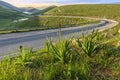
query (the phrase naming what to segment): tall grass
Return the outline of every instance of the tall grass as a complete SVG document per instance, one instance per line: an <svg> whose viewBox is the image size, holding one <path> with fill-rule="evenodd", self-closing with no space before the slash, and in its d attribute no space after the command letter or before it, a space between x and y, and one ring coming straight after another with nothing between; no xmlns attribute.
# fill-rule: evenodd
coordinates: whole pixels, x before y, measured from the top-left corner
<svg viewBox="0 0 120 80"><path fill-rule="evenodd" d="M20 46L19 53L20 51L20 55L18 55L18 57L16 61L16 64L22 65L23 66L28 64L32 64L32 62L30 62L30 58L32 55L32 49L30 47L26 52L23 46Z"/></svg>
<svg viewBox="0 0 120 80"><path fill-rule="evenodd" d="M94 32L94 30L91 34L86 36L87 35L83 34L81 39L77 39L77 42L80 48L82 49L83 53L84 53L89 56L92 56L93 52L94 53L98 46L98 42L97 44L98 40L97 42L98 36L98 32Z"/></svg>
<svg viewBox="0 0 120 80"><path fill-rule="evenodd" d="M103 54L98 54L100 49L101 45L98 44L98 33L95 31L88 35L84 35L80 38L77 39L75 45L72 41L73 39L66 40L62 40L62 37L57 43L52 41L53 40L46 40L45 44L45 48L44 48L39 51L33 52L32 49L29 49L25 50L23 46L20 46L19 52L20 54L13 58L10 58L10 56L7 57L7 59L0 62L0 80L101 80L101 79L105 80L110 79L114 80L115 79L113 75L111 76L105 71L105 73L102 73L103 70L108 70L111 71L110 67L108 66L111 64L107 64L105 60L109 61L107 62L112 62L109 59L113 57L105 55L107 56L103 57ZM119 70L119 67L115 68L113 65L112 70L113 68L118 76L118 72L115 70ZM95 51L97 50L98 52ZM107 57L108 59L105 58Z"/></svg>
<svg viewBox="0 0 120 80"><path fill-rule="evenodd" d="M71 48L71 41L65 40L60 40L58 44L54 44L51 40L50 42L51 48L52 49L51 52L51 54L52 52L55 57L56 58L62 63L65 64L70 62L72 57Z"/></svg>

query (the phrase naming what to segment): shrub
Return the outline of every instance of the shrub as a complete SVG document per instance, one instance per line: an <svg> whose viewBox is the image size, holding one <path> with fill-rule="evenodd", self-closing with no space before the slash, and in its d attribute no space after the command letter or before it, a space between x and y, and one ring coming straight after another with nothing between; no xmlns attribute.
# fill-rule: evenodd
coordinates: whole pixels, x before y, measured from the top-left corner
<svg viewBox="0 0 120 80"><path fill-rule="evenodd" d="M72 48L71 44L71 40L59 40L59 43L58 44L54 44L53 41L50 41L50 45L52 50L51 49L51 53L53 53L54 57L58 59L61 63L65 64L70 62L72 57L72 53L71 52L72 49L71 46Z"/></svg>
<svg viewBox="0 0 120 80"><path fill-rule="evenodd" d="M82 49L83 53L84 53L90 57L90 55L91 57L93 53L94 53L98 46L97 39L98 39L98 35L97 31L95 32L94 30L92 33L86 36L85 34L82 35L82 39L77 39L77 42L80 48Z"/></svg>

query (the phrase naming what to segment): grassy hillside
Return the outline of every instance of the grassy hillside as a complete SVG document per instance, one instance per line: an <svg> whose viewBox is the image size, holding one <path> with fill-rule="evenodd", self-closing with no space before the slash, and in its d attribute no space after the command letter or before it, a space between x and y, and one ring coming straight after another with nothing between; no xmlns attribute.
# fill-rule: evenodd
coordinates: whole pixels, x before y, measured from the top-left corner
<svg viewBox="0 0 120 80"><path fill-rule="evenodd" d="M63 15L72 16L70 15L77 16L85 16L92 17L105 18L112 19L117 21L120 22L120 5L118 4L89 4L91 5L87 4L85 5L71 5L61 6L49 11L44 14L49 15ZM119 36L119 32L118 32L120 28L120 23L119 25L111 29L104 31L104 34L102 31L102 35L108 34L106 35L110 37L110 39L114 39L112 38L114 37L118 38L116 37ZM106 40L105 42L109 41L108 42L110 41L105 39L108 39L108 38L103 38L104 41L104 39ZM111 35L113 36L110 36Z"/></svg>
<svg viewBox="0 0 120 80"><path fill-rule="evenodd" d="M4 30L11 29L14 27L15 29L15 24L12 22L15 20L17 20L21 18L28 17L29 17L29 16L20 12L9 9L4 8L0 7L0 30Z"/></svg>
<svg viewBox="0 0 120 80"><path fill-rule="evenodd" d="M118 4L119 5L115 4L117 5L111 4L107 4L103 5L105 4L95 5L97 4L92 5L87 4L85 5L71 5L61 6L54 9L45 13L45 14L58 15L68 15L72 16L70 15L79 16L88 16L92 17L90 16L99 17L110 17L108 18L112 17L110 18L115 17L116 17L120 16L120 5Z"/></svg>
<svg viewBox="0 0 120 80"><path fill-rule="evenodd" d="M0 19L17 19L17 18L25 16L26 15L19 12L13 10L0 7Z"/></svg>
<svg viewBox="0 0 120 80"><path fill-rule="evenodd" d="M34 16L36 17L32 17L25 21L18 22L16 23L16 27L21 28L59 28L59 26L64 27L70 27L83 25L90 24L98 23L100 21L94 20L89 19L89 20L81 18L69 18L65 17L67 18L63 17L56 17L50 16L52 17L48 16Z"/></svg>
<svg viewBox="0 0 120 80"><path fill-rule="evenodd" d="M56 7L57 6L51 6L47 8L37 12L32 15L25 15L25 14L15 11L9 9L1 8L0 9L1 14L0 17L0 29L2 32L0 33L5 32L4 30L7 30L7 31L7 32L11 32L12 31L8 31L9 30L16 30L29 29L27 30L31 29L30 30L34 28L34 30L36 30L35 28L40 28L44 29L49 28L58 28L59 26L64 27L80 26L81 25L98 23L99 21L94 20L90 20L79 18L68 18L60 17L62 18L58 17L50 17L44 16L40 16L38 15L43 14L48 11ZM23 21L19 21L20 18L25 18L23 17L28 17L30 18L27 20ZM37 15L39 16L34 16ZM30 17L28 16L32 16Z"/></svg>

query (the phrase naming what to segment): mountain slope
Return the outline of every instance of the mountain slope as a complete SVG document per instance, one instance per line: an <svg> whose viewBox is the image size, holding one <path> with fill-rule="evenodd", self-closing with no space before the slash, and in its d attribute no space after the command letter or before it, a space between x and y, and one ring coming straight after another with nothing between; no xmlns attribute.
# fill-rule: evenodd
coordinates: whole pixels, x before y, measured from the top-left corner
<svg viewBox="0 0 120 80"><path fill-rule="evenodd" d="M17 20L21 18L27 17L28 16L20 12L13 10L0 7L0 30L10 29L15 26L13 22L15 21L13 20Z"/></svg>
<svg viewBox="0 0 120 80"><path fill-rule="evenodd" d="M13 10L18 11L22 12L20 11L22 10L8 3L1 0L0 1L0 7Z"/></svg>
<svg viewBox="0 0 120 80"><path fill-rule="evenodd" d="M101 17L115 17L120 16L120 5L118 4L88 4L84 5L80 4L82 5L71 5L61 6L51 10L45 13L45 14L58 15L67 15L68 17L68 15L72 16L70 15L75 16L91 16L89 17L94 16L98 17L96 16Z"/></svg>
<svg viewBox="0 0 120 80"><path fill-rule="evenodd" d="M8 3L1 0L0 1L0 19L19 19L17 18L26 16L27 15L22 12L23 10L12 5Z"/></svg>
<svg viewBox="0 0 120 80"><path fill-rule="evenodd" d="M21 17L26 17L28 15L21 13L23 12L20 12L13 10L0 7L0 19L17 19Z"/></svg>
<svg viewBox="0 0 120 80"><path fill-rule="evenodd" d="M4 18L4 19L8 18L12 18L17 15L18 12L16 11L12 11L14 10L7 9L0 7L0 18Z"/></svg>

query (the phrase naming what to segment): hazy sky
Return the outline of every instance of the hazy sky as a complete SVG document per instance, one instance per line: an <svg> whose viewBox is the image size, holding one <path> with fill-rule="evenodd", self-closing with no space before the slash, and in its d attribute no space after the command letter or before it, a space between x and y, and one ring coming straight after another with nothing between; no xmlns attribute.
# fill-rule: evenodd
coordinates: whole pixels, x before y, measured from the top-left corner
<svg viewBox="0 0 120 80"><path fill-rule="evenodd" d="M40 6L45 6L48 5L46 6L51 5L55 5L68 4L74 4L78 3L78 4L82 3L80 4L93 3L109 3L120 2L120 0L2 0L8 2L16 6L21 7L34 6L34 7L37 6L35 7Z"/></svg>
<svg viewBox="0 0 120 80"><path fill-rule="evenodd" d="M29 4L34 3L58 3L62 4L73 3L97 3L95 2L100 3L104 3L108 2L106 3L116 2L120 2L120 0L2 0L4 1L12 3L26 4L27 4L31 3Z"/></svg>

